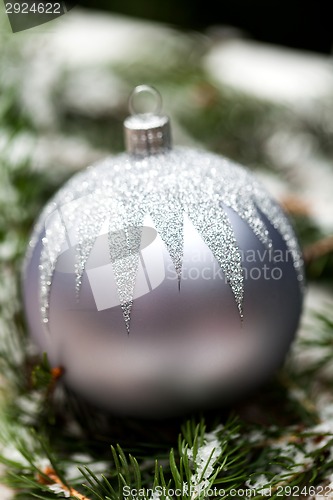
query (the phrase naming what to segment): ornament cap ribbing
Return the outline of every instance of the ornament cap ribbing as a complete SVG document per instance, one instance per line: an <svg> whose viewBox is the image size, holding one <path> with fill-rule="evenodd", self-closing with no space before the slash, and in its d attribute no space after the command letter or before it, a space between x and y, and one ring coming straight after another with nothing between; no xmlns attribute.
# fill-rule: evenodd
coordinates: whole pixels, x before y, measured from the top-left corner
<svg viewBox="0 0 333 500"><path fill-rule="evenodd" d="M127 152L134 155L143 156L159 154L171 149L171 135L169 118L165 115L161 114L161 106L162 100L158 91L152 87L147 85L140 85L132 91L129 101L129 109L132 114L125 120L124 124L125 140ZM134 106L134 97L144 92L148 92L155 98L156 104L154 112L141 113L137 113Z"/></svg>

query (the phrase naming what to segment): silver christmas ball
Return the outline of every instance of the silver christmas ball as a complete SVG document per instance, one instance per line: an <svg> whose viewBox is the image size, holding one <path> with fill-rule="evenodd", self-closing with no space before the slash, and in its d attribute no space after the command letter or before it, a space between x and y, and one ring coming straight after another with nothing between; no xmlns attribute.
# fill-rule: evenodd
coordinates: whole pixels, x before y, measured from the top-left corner
<svg viewBox="0 0 333 500"><path fill-rule="evenodd" d="M30 241L24 268L24 302L30 333L42 352L46 352L52 365L64 367L64 382L83 398L111 412L135 416L157 416L173 414L208 405L226 403L263 383L281 364L296 332L301 311L304 282L302 256L290 223L278 205L249 171L225 158L207 152L181 148L171 149L168 119L157 113L131 116L125 123L128 152L106 160L74 176L46 206L37 223Z"/></svg>

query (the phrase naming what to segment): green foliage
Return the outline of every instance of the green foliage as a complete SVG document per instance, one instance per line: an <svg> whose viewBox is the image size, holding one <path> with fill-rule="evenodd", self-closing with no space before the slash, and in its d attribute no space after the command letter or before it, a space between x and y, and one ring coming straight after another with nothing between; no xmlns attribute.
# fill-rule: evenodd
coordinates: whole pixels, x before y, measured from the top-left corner
<svg viewBox="0 0 333 500"><path fill-rule="evenodd" d="M41 363L34 366L32 372L32 377L31 375L33 387L37 389L49 388L53 380L51 369L46 353L45 355L44 353L43 358Z"/></svg>
<svg viewBox="0 0 333 500"><path fill-rule="evenodd" d="M333 406L327 394L332 393L333 319L330 306L321 314L315 313L306 335L297 340L286 364L275 379L234 409L227 408L175 420L143 422L106 416L80 401L56 382L47 359L37 360L27 338L20 291L20 273L30 231L34 220L46 201L69 175L58 169L33 170L30 155L14 159L12 152L22 138L28 135L33 145L37 138L32 120L21 111L17 88L1 75L0 80L0 135L5 138L0 157L0 366L5 382L1 395L0 438L3 447L1 460L6 466L4 479L15 491L16 499L38 498L42 499L75 498L79 493L88 499L109 500L140 498L148 500L162 499L204 500L212 490L212 498L249 498L299 498L325 492L333 479ZM308 120L297 124L297 117L278 107L246 98L232 91L221 91L197 65L203 49L198 41L189 47L185 44L172 65L161 65L159 60L111 68L128 88L140 81L148 81L158 86L166 98L166 108L171 110L179 126L191 140L198 140L208 148L229 155L235 159L274 171L278 162L267 158L265 143L281 126L314 135L326 155L331 152L328 132ZM123 102L112 116L90 117L58 105L57 125L65 135L83 137L93 147L121 148L121 139L114 133L127 112ZM295 217L295 222L303 247L325 236L310 216ZM310 280L332 279L332 255L311 262L307 272ZM0 70L12 58L19 57L14 48L6 53L0 50ZM57 104L61 101L61 87L53 96Z"/></svg>

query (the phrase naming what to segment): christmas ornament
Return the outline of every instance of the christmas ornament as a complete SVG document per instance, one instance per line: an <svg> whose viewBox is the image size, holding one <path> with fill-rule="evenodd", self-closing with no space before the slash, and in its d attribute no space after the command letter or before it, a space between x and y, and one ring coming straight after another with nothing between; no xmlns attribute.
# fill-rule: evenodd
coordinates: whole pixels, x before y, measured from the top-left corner
<svg viewBox="0 0 333 500"><path fill-rule="evenodd" d="M51 365L64 367L65 383L86 399L108 410L135 416L166 415L213 404L225 403L251 389L267 379L282 362L296 331L301 309L304 282L302 256L290 223L278 205L249 171L227 159L208 152L183 148L172 149L168 118L160 113L160 96L152 87L140 86L134 90L130 102L132 114L124 123L127 152L107 159L72 178L46 206L37 223L30 241L24 272L24 302L31 334L41 350L47 352ZM154 113L136 113L134 107L137 94L148 91L156 97L157 107Z"/></svg>

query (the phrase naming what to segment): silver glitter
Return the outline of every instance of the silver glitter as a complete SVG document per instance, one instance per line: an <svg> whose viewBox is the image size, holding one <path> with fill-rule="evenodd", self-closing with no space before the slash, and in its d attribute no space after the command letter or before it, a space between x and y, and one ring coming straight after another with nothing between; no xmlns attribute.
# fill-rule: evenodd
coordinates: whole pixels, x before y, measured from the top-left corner
<svg viewBox="0 0 333 500"><path fill-rule="evenodd" d="M130 319L133 300L134 290L139 262L141 239L141 224L135 227L129 225L117 230L114 223L117 219L113 219L110 225L109 238L109 249L118 292L119 299L127 331L129 334L130 326Z"/></svg>
<svg viewBox="0 0 333 500"><path fill-rule="evenodd" d="M139 260L141 233L144 217L150 215L174 265L180 284L183 258L183 235L184 213L188 216L218 262L233 293L240 316L243 317L244 281L242 259L231 224L223 207L230 207L246 222L256 236L269 250L273 247L269 232L259 212L263 213L282 237L293 259L294 267L302 286L304 280L302 255L291 226L280 208L270 197L258 181L245 169L229 160L207 152L181 148L141 159L124 154L111 158L75 176L57 194L44 211L33 235L31 246L35 245L46 218L48 218L40 262L40 298L41 316L44 323L48 323L52 280L58 258L69 234L73 234L76 242L76 290L78 298L86 265L95 242L104 224L108 224L110 260L112 265L127 332L130 332L130 319Z"/></svg>
<svg viewBox="0 0 333 500"><path fill-rule="evenodd" d="M45 231L45 235L42 240L43 246L41 254L39 269L40 269L40 288L41 310L42 319L45 324L47 324L49 319L49 296L51 288L52 278L55 269L58 256L61 250L61 243L65 237L65 228L62 222L58 211L53 211L51 216L52 220L49 221L50 225Z"/></svg>
<svg viewBox="0 0 333 500"><path fill-rule="evenodd" d="M96 192L89 194L85 197L85 201L84 205L80 211L80 216L76 222L78 224L76 236L77 236L76 257L75 272L76 270L76 291L78 300L82 283L82 277L85 270L86 263L97 238L100 232L108 212L105 205L105 201L101 197L101 191L99 187L96 187Z"/></svg>

